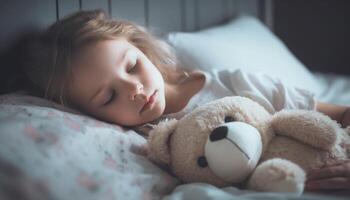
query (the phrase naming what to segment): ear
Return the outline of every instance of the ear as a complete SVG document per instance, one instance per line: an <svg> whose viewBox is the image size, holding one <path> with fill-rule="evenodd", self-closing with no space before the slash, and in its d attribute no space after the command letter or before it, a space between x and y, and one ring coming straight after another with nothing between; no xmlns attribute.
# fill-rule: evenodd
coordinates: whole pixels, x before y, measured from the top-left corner
<svg viewBox="0 0 350 200"><path fill-rule="evenodd" d="M178 120L174 119L170 119L172 120L164 121L160 122L149 134L148 143L148 156L150 160L154 161L154 162L163 166L168 166L170 163L170 151L169 144L172 133L175 131L177 124Z"/></svg>

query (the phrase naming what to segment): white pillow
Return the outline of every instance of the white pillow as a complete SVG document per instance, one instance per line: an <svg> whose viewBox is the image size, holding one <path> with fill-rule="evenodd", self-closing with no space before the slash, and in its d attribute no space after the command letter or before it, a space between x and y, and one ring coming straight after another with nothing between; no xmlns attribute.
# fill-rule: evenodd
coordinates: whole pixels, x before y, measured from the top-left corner
<svg viewBox="0 0 350 200"><path fill-rule="evenodd" d="M180 59L189 68L195 68L203 70L208 70L212 68L223 69L234 69L241 68L249 72L262 72L279 78L285 83L289 85L305 88L317 94L320 88L316 79L311 73L288 49L275 35L256 18L247 16L241 16L227 24L192 33L170 33L168 36L168 41L175 49Z"/></svg>

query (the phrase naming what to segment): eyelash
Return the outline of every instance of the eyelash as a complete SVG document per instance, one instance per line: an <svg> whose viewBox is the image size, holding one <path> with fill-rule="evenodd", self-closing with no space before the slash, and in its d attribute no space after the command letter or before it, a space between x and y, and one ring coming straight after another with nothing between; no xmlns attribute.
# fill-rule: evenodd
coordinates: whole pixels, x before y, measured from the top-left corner
<svg viewBox="0 0 350 200"><path fill-rule="evenodd" d="M136 70L136 68L138 65L138 61L136 61L135 65L133 65L130 67L129 68L127 71L129 73L130 73Z"/></svg>
<svg viewBox="0 0 350 200"><path fill-rule="evenodd" d="M115 91L112 91L112 95L111 96L108 100L108 101L103 104L105 106L111 103L114 99L116 95Z"/></svg>
<svg viewBox="0 0 350 200"><path fill-rule="evenodd" d="M116 95L115 91L112 91L112 95L111 96L108 100L108 101L103 104L105 106L109 105L114 99ZM138 61L136 61L135 65L134 65L127 70L128 73L130 73L134 71L138 65Z"/></svg>

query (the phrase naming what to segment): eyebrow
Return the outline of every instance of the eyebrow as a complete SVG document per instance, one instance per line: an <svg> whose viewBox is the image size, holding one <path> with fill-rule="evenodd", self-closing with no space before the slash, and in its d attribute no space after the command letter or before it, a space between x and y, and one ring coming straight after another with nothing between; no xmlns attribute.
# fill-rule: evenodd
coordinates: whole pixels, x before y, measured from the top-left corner
<svg viewBox="0 0 350 200"><path fill-rule="evenodd" d="M103 86L99 88L95 94L90 97L89 102L90 102L105 88ZM127 55L130 50L131 52L131 49L129 48L127 49L126 50L123 55L121 63L124 63Z"/></svg>

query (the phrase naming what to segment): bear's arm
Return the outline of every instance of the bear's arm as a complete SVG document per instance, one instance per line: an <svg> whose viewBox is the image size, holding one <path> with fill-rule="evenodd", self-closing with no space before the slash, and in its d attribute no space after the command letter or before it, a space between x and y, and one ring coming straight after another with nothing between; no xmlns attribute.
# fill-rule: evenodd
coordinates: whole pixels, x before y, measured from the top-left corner
<svg viewBox="0 0 350 200"><path fill-rule="evenodd" d="M321 113L315 111L305 110L282 110L274 115L272 119L272 126L276 134L290 137L294 139L317 148L326 150L332 147L335 143L337 139L337 132L340 128L338 124L327 116Z"/></svg>

